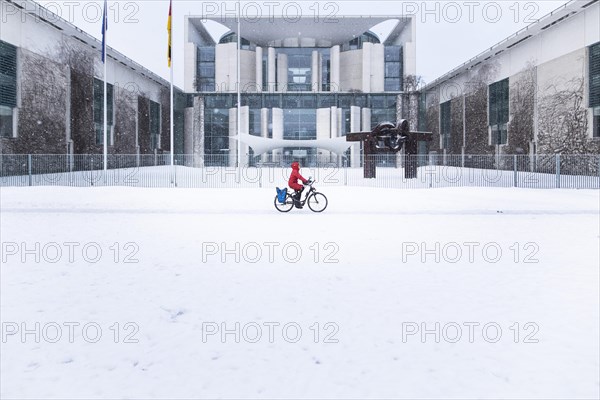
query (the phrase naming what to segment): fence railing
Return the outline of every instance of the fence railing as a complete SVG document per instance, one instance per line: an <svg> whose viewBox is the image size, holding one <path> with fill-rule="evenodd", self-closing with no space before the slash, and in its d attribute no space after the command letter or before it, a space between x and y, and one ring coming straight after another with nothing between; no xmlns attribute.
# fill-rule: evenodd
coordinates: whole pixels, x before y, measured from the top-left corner
<svg viewBox="0 0 600 400"><path fill-rule="evenodd" d="M304 177L312 176L319 182L319 186L362 186L390 188L490 187L555 188L600 189L600 155L441 155L431 154L415 156L373 156L377 165L376 178L370 179L364 178L362 166L363 157L352 158L332 155L306 157L299 159ZM251 188L285 186L290 173L289 164L294 159L288 156L244 157L244 163L239 166L228 156L213 156L175 155L175 165L170 165L170 155L109 155L105 171L102 155L12 155L2 154L0 158L0 186L122 186L145 187L219 188ZM404 169L405 164L417 165L416 179L406 179Z"/></svg>

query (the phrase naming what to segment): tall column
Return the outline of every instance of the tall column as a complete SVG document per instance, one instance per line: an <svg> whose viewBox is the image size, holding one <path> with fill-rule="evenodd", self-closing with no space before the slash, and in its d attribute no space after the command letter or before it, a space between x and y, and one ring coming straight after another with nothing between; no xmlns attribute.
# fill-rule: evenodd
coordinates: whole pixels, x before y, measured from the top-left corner
<svg viewBox="0 0 600 400"><path fill-rule="evenodd" d="M371 52L371 62L370 67L371 71L370 84L370 91L374 93L375 92L384 92L385 63L385 59L384 44L373 44Z"/></svg>
<svg viewBox="0 0 600 400"><path fill-rule="evenodd" d="M261 91L262 93L263 79L263 65L262 61L263 57L263 50L262 48L257 46L255 51L256 61L256 72L255 77L256 91L260 93Z"/></svg>
<svg viewBox="0 0 600 400"><path fill-rule="evenodd" d="M267 108L262 108L261 111L261 137L264 138L268 138L268 126L269 122L268 118L269 114L269 109ZM269 153L266 153L262 154L261 159L264 163L269 161Z"/></svg>
<svg viewBox="0 0 600 400"><path fill-rule="evenodd" d="M240 133L245 135L249 133L249 106L242 106L240 110L240 116L241 120L240 127L241 131ZM243 142L239 142L238 145L240 146L241 156L240 158L242 167L245 167L249 165L249 146Z"/></svg>
<svg viewBox="0 0 600 400"><path fill-rule="evenodd" d="M267 62L268 72L267 70L268 88L268 92L275 92L276 82L276 53L274 48L270 47L269 46L267 56L268 57Z"/></svg>
<svg viewBox="0 0 600 400"><path fill-rule="evenodd" d="M316 50L312 52L312 59L311 88L314 93L320 91L321 73L321 56L320 52Z"/></svg>
<svg viewBox="0 0 600 400"><path fill-rule="evenodd" d="M237 163L237 151L238 147L237 134L237 108L235 107L229 109L229 150L228 157L229 161L228 166L235 167Z"/></svg>
<svg viewBox="0 0 600 400"><path fill-rule="evenodd" d="M318 108L317 111L316 139L328 139L332 137L331 130L331 108ZM319 164L329 159L331 153L325 150L318 150L321 155L318 159Z"/></svg>
<svg viewBox="0 0 600 400"><path fill-rule="evenodd" d="M287 92L288 74L288 59L287 54L281 53L277 55L277 92Z"/></svg>
<svg viewBox="0 0 600 400"><path fill-rule="evenodd" d="M362 54L362 86L361 88L364 93L367 93L371 92L371 63L373 43L363 43Z"/></svg>
<svg viewBox="0 0 600 400"><path fill-rule="evenodd" d="M283 121L283 110L280 108L272 108L272 135L273 139L284 139L284 134L283 130L284 126ZM282 158L282 149L273 150L273 162L281 162Z"/></svg>
<svg viewBox="0 0 600 400"><path fill-rule="evenodd" d="M336 45L331 48L330 59L330 71L331 91L336 92L340 91L340 46Z"/></svg>

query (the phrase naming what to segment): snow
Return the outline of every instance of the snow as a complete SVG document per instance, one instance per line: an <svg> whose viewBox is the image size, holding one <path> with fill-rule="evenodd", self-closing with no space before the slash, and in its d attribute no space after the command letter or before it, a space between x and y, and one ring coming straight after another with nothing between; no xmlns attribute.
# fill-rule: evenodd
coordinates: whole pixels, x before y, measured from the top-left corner
<svg viewBox="0 0 600 400"><path fill-rule="evenodd" d="M329 208L320 215L304 209L281 215L273 206L275 189L149 189L118 187L52 187L0 188L2 260L0 290L2 326L0 396L4 398L461 398L599 398L599 285L600 193L596 190L541 190L506 188L449 188L425 190L380 189L361 187L321 187L329 199ZM238 343L233 332L221 338L222 322L231 332L240 323ZM440 341L431 332L422 341L421 327L434 331L439 322ZM34 332L39 322L39 344L34 333L22 336L22 327ZM500 327L502 336L494 344L495 327ZM469 323L475 323L473 340L469 340ZM53 344L57 324L63 335ZM253 344L257 325L263 335ZM78 324L69 339L69 322ZM95 326L103 333L94 344ZM454 343L456 325L463 335ZM303 330L294 344L296 326ZM269 326L273 327L273 340L269 340ZM209 335L211 328L219 329L219 334ZM96 248L103 252L96 263ZM407 334L417 326L419 334Z"/></svg>

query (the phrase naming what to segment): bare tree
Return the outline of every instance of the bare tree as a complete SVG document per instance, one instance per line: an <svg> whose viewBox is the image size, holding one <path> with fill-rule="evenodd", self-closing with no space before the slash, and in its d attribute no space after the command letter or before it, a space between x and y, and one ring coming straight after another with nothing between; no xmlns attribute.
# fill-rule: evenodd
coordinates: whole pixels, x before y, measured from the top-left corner
<svg viewBox="0 0 600 400"><path fill-rule="evenodd" d="M581 76L562 84L555 83L549 86L539 101L539 144L543 152L551 154L589 154L598 152L598 144L588 139L588 116L584 101L584 80Z"/></svg>

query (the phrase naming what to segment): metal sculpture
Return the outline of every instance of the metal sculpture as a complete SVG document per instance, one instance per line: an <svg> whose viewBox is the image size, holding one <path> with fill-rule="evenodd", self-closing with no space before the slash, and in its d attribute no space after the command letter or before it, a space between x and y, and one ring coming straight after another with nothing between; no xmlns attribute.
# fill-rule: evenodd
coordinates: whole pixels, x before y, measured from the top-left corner
<svg viewBox="0 0 600 400"><path fill-rule="evenodd" d="M390 122L384 122L379 124L370 132L364 132L350 133L346 135L347 142L362 142L364 158L363 162L364 172L364 177L368 179L376 178L376 160L374 155L383 154L397 154L404 146L406 158L404 157L405 179L413 179L417 178L417 164L418 143L432 141L433 137L432 133L426 132L410 131L408 120L401 120L395 125Z"/></svg>

